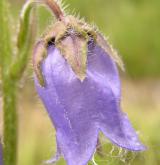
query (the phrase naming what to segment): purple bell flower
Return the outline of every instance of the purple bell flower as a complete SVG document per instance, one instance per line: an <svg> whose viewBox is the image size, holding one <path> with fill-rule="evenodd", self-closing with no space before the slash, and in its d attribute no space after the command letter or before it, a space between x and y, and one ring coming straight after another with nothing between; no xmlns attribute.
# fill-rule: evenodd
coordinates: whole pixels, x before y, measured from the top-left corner
<svg viewBox="0 0 160 165"><path fill-rule="evenodd" d="M135 131L132 127L126 115L122 112L120 107L121 93L121 87L117 67L113 56L115 53L109 45L104 39L102 35L96 32L87 26L71 17L66 19L67 24L65 24L58 22L58 29L63 29L60 34L55 25L53 29L36 45L33 59L35 74L35 83L37 91L45 106L56 130L57 148L57 155L49 162L55 162L61 154L67 162L68 165L86 165L95 152L99 133L101 132L114 144L120 147L133 151L142 151L146 148L141 144Z"/></svg>

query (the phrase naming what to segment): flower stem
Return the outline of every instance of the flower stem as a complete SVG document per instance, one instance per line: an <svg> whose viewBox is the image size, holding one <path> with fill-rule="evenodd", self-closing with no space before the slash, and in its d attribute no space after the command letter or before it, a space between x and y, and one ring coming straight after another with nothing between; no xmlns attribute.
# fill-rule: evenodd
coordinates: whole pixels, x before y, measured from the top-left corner
<svg viewBox="0 0 160 165"><path fill-rule="evenodd" d="M5 0L0 0L0 64L3 68L5 64L6 65L9 64L11 60L12 54L11 34L9 22L9 18L10 18L8 6L9 6L8 2Z"/></svg>
<svg viewBox="0 0 160 165"><path fill-rule="evenodd" d="M9 69L9 71L12 77L12 79L20 80L27 65L29 60L29 56L31 53L31 49L35 40L36 36L36 21L35 14L36 16L35 3L31 0L26 2L22 9L20 21L20 27L18 37L17 48L18 46L18 51L17 55Z"/></svg>
<svg viewBox="0 0 160 165"><path fill-rule="evenodd" d="M56 0L44 0L45 4L50 8L58 20L62 20L64 18L64 14L60 7L55 1Z"/></svg>
<svg viewBox="0 0 160 165"><path fill-rule="evenodd" d="M13 51L12 46L13 44L11 40L12 36L11 37L10 26L11 28L9 18L10 17L8 7L8 1L6 0L0 0L0 18L1 22L0 39L0 55L1 61L0 59L1 71L2 84L3 100L3 116L4 122L3 127L4 125L3 132L3 139L4 143L3 152L4 165L16 165L17 149L16 147L17 143L17 123L16 102L16 82L12 80L9 76L8 72L8 68L12 60L13 55Z"/></svg>
<svg viewBox="0 0 160 165"><path fill-rule="evenodd" d="M0 70L1 71L3 100L3 122L4 120L3 129L3 153L4 165L16 165L17 157L17 136L18 126L16 101L17 101L16 95L17 93L17 86L18 82L22 76L28 62L29 51L31 47L33 42L32 41L34 37L33 33L34 33L33 27L32 27L30 15L32 7L32 1L27 1L27 3L23 9L23 12L21 16L21 29L19 35L18 41L19 41L17 46L18 50L16 54L16 59L13 54L13 50L11 45L15 44L11 41L11 37L10 28L11 27L10 22L8 18L9 17L9 13L7 9L8 4L7 0L0 0L0 17L2 30L0 30L0 58L1 56L0 65L1 69Z"/></svg>
<svg viewBox="0 0 160 165"><path fill-rule="evenodd" d="M3 105L4 123L4 146L3 150L4 160L5 165L16 165L17 149L17 121L16 102L16 92L17 90L16 83L15 81L11 81L13 80L7 76L3 74L2 76L3 84L2 91L3 89Z"/></svg>

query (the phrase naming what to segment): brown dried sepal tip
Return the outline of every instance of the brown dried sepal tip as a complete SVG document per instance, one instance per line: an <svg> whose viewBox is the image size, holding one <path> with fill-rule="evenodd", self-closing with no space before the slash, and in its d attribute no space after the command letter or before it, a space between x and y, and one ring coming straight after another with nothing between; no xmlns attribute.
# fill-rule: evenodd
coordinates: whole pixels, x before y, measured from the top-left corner
<svg viewBox="0 0 160 165"><path fill-rule="evenodd" d="M67 61L78 78L82 81L85 79L86 75L87 63L88 43L91 37L94 41L96 43L119 64L123 67L121 60L112 48L107 42L103 36L93 27L78 19L72 16L66 16L61 20L56 22L43 36L41 41L36 44L34 54L34 69L38 79L41 86L45 86L44 79L42 74L41 65L42 61L46 58L47 52L48 44L54 42L53 45L60 50L61 53Z"/></svg>

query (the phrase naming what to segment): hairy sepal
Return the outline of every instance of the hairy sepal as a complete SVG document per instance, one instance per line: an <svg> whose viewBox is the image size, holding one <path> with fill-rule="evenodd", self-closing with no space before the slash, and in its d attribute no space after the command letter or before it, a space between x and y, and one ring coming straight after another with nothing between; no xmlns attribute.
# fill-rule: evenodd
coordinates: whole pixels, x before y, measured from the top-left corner
<svg viewBox="0 0 160 165"><path fill-rule="evenodd" d="M40 85L43 86L45 85L45 81L42 73L41 63L42 65L43 59L45 59L47 56L47 52L46 45L44 41L41 41L37 42L37 43L34 50L33 63L34 70Z"/></svg>
<svg viewBox="0 0 160 165"><path fill-rule="evenodd" d="M112 47L101 33L97 32L96 35L96 41L99 46L114 60L124 72L124 69L125 71L123 62L122 60L118 54L116 50L112 49L114 48Z"/></svg>
<svg viewBox="0 0 160 165"><path fill-rule="evenodd" d="M34 56L36 61L34 64L35 72L40 83L40 85L44 86L44 80L41 69L41 64L42 60L46 57L48 45L52 44L57 48L60 50L61 54L67 61L76 75L79 80L82 81L86 78L87 61L88 47L88 43L91 38L93 39L93 42L101 47L113 60L119 65L122 70L124 70L124 66L122 61L115 50L112 47L101 33L93 27L89 25L81 20L79 20L74 17L69 15L69 16L64 17L64 19L60 21L57 21L45 34L42 38L43 42L43 45L41 41L40 44L38 43L35 48L35 52L36 52Z"/></svg>
<svg viewBox="0 0 160 165"><path fill-rule="evenodd" d="M67 61L75 73L78 78L82 81L84 80L86 76L87 60L87 42L85 38L81 36L76 36L74 33L72 37L72 35L68 36L62 40L61 41L57 46L61 52L61 53Z"/></svg>

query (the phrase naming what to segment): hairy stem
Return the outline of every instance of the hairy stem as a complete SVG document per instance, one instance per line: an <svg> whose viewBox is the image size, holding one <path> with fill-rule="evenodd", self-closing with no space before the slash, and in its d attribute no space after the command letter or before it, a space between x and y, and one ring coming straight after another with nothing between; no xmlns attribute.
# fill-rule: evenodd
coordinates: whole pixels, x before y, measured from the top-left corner
<svg viewBox="0 0 160 165"><path fill-rule="evenodd" d="M44 0L45 4L50 8L58 20L62 20L64 16L64 14L61 9L59 5L54 1L56 0Z"/></svg>
<svg viewBox="0 0 160 165"><path fill-rule="evenodd" d="M0 0L0 22L1 20L0 31L0 59L2 79L2 83L3 101L3 112L4 118L3 116L4 121L3 136L4 143L3 152L4 165L16 165L17 149L16 147L17 143L17 123L16 104L16 82L12 81L12 80L8 75L8 68L11 63L12 59L13 53L11 38L10 27L11 27L9 23L10 22L9 17L10 17L8 8L8 4L7 0Z"/></svg>
<svg viewBox="0 0 160 165"><path fill-rule="evenodd" d="M32 10L35 5L34 1L31 0L26 2L22 10L20 20L20 27L19 31L17 44L18 50L18 52L15 59L14 59L12 64L10 67L9 71L13 79L18 80L21 78L24 71L28 63L29 55L30 55L30 51L32 47L33 43L35 39L36 33L36 22L35 17L36 13L34 9L33 12L33 14ZM31 17L31 15L32 12L32 15L34 17Z"/></svg>
<svg viewBox="0 0 160 165"><path fill-rule="evenodd" d="M15 81L12 81L10 77L4 74L2 76L3 84L2 88L3 92L3 102L4 126L4 146L3 150L4 160L4 165L16 165L17 151L17 121L16 102L16 94L17 90L16 83Z"/></svg>
<svg viewBox="0 0 160 165"><path fill-rule="evenodd" d="M7 0L0 0L0 63L1 67L6 67L4 66L8 64L9 62L10 64L12 54L11 37L9 22L8 5Z"/></svg>
<svg viewBox="0 0 160 165"><path fill-rule="evenodd" d="M32 9L31 1L27 1L27 3L23 9L23 12L21 16L21 27L19 35L17 47L18 47L18 52L15 57L14 55L13 57L13 50L12 48L13 42L11 42L10 29L11 25L9 24L7 8L7 0L0 0L0 14L1 26L2 30L0 30L0 58L1 56L0 63L1 67L0 72L1 70L3 101L3 113L4 117L3 118L4 122L3 127L4 125L3 134L3 139L4 143L3 152L4 165L16 165L17 155L17 128L18 124L17 117L16 101L17 88L17 84L21 77L28 62L28 59L29 51L33 42L30 42L34 39L32 39L33 35L32 27L30 23L31 22L30 17L31 7Z"/></svg>

